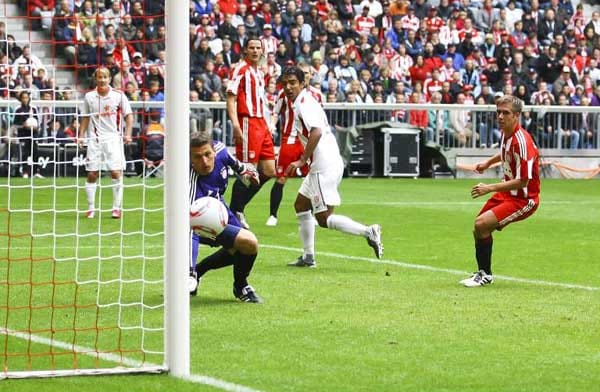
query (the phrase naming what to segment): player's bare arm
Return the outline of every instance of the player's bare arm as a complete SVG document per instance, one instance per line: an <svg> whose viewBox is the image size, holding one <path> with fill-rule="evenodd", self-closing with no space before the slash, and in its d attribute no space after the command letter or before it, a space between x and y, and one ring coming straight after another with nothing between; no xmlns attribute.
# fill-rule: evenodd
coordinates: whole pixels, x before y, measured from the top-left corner
<svg viewBox="0 0 600 392"><path fill-rule="evenodd" d="M490 184L479 183L472 188L471 193L472 198L476 198L484 195L491 192L505 192L526 187L529 181L528 179L515 179L507 181L498 183Z"/></svg>
<svg viewBox="0 0 600 392"><path fill-rule="evenodd" d="M474 170L478 173L481 174L487 169L492 166L492 165L501 161L501 155L502 154L498 153L494 155L494 156L487 160L483 162L477 163Z"/></svg>
<svg viewBox="0 0 600 392"><path fill-rule="evenodd" d="M80 118L80 122L78 134L78 142L81 146L84 143L85 139L85 134L88 128L90 120L89 116L85 116Z"/></svg>
<svg viewBox="0 0 600 392"><path fill-rule="evenodd" d="M133 114L129 113L125 118L125 138L124 140L125 144L130 144L132 141L133 120Z"/></svg>
<svg viewBox="0 0 600 392"><path fill-rule="evenodd" d="M226 102L226 106L227 114L232 123L233 133L233 140L234 144L239 144L243 143L243 136L241 127L238 120L237 113L237 101L236 103L237 96L228 92Z"/></svg>
<svg viewBox="0 0 600 392"><path fill-rule="evenodd" d="M286 175L290 176L297 170L295 169L301 168L306 165L313 153L318 144L321 137L321 129L315 127L311 129L309 137L303 153L299 160L297 160L291 163L286 170Z"/></svg>

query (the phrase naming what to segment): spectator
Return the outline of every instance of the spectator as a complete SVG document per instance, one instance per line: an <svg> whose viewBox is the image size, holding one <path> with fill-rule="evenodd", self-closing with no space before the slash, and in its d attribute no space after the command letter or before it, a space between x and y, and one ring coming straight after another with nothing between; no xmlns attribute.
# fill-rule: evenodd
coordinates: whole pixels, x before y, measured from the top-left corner
<svg viewBox="0 0 600 392"><path fill-rule="evenodd" d="M558 101L559 95L561 91L565 85L568 87L569 91L568 97L575 92L575 84L571 75L571 68L567 65L563 66L561 75L554 81L552 90L557 101Z"/></svg>
<svg viewBox="0 0 600 392"><path fill-rule="evenodd" d="M120 65L120 72L113 76L111 86L116 89L122 90L126 90L127 83L132 83L136 91L138 87L137 81L134 75L130 71L131 67L129 61L123 60Z"/></svg>
<svg viewBox="0 0 600 392"><path fill-rule="evenodd" d="M344 30L343 26L341 22L338 18L338 14L336 10L332 10L327 14L327 18L324 22L324 26L328 36L328 42L333 46L340 46L340 42L338 42L338 38Z"/></svg>
<svg viewBox="0 0 600 392"><path fill-rule="evenodd" d="M455 44L451 43L449 43L447 47L447 51L445 55L443 56L442 57L442 61L446 61L444 60L449 57L453 59L452 60L453 68L456 70L462 69L464 66L465 59L463 55L455 50L457 49Z"/></svg>
<svg viewBox="0 0 600 392"><path fill-rule="evenodd" d="M120 1L113 1L110 8L102 13L103 20L103 24L106 26L111 25L116 26L120 26L122 18L125 14L123 10L121 9L120 5Z"/></svg>
<svg viewBox="0 0 600 392"><path fill-rule="evenodd" d="M439 140L439 138L444 138L449 131L449 114L447 110L435 109L431 109L427 111L427 117L428 121L426 129L425 127L426 140L429 141ZM431 96L431 104L441 104L442 96L440 92L434 92Z"/></svg>
<svg viewBox="0 0 600 392"><path fill-rule="evenodd" d="M580 132L583 134L581 113L568 113L562 112L558 114L559 121L557 122L559 135L562 139L562 148L578 149L579 145L579 141L581 136ZM558 97L558 106L568 106L569 102L567 96L561 93Z"/></svg>
<svg viewBox="0 0 600 392"><path fill-rule="evenodd" d="M516 88L515 87L514 96L515 96L520 99L524 102L530 102L531 98L531 95L526 85L524 84L518 84Z"/></svg>
<svg viewBox="0 0 600 392"><path fill-rule="evenodd" d="M139 101L139 88L137 87L137 83L136 83L132 81L126 83L124 91L125 95L126 95L130 102L135 102Z"/></svg>
<svg viewBox="0 0 600 392"><path fill-rule="evenodd" d="M414 86L417 82L423 84L427 78L431 73L431 69L424 61L423 55L418 55L415 60L415 64L411 67L409 69L411 84Z"/></svg>
<svg viewBox="0 0 600 392"><path fill-rule="evenodd" d="M166 50L166 27L163 25L158 26L156 34L148 48L147 58L151 61L156 61L159 57L159 52Z"/></svg>
<svg viewBox="0 0 600 392"><path fill-rule="evenodd" d="M469 111L465 110L452 110L449 117L451 127L449 139L449 145L455 147L463 147L470 146L473 134L471 121ZM456 103L460 105L464 104L465 96L462 92L456 95Z"/></svg>
<svg viewBox="0 0 600 392"><path fill-rule="evenodd" d="M339 89L338 80L334 77L329 79L327 83L326 96L333 95L335 96L335 101L333 102L344 102L346 99L345 94Z"/></svg>
<svg viewBox="0 0 600 392"><path fill-rule="evenodd" d="M127 41L132 41L135 39L137 32L137 28L132 22L132 16L128 14L125 14L122 19L122 22L119 26L119 31L123 38Z"/></svg>
<svg viewBox="0 0 600 392"><path fill-rule="evenodd" d="M588 112L584 112L582 115L582 147L587 149L592 148L596 148L598 139L597 140L598 136L594 137L594 133L599 129L598 125L599 115ZM581 106L586 107L590 105L590 99L586 96L581 97Z"/></svg>
<svg viewBox="0 0 600 392"><path fill-rule="evenodd" d="M215 64L213 60L207 60L204 72L199 75L203 82L205 92L209 97L214 91L220 94L223 86L220 78L215 72Z"/></svg>
<svg viewBox="0 0 600 392"><path fill-rule="evenodd" d="M547 84L544 80L540 80L538 83L537 91L534 91L531 96L531 104L536 105L552 105L554 102L554 98L548 89Z"/></svg>
<svg viewBox="0 0 600 392"><path fill-rule="evenodd" d="M138 31L144 30L144 23L146 16L143 5L142 5L141 1L134 1L131 5L130 13L132 17L132 23Z"/></svg>
<svg viewBox="0 0 600 392"><path fill-rule="evenodd" d="M265 24L263 27L263 33L261 37L261 43L262 43L265 55L276 52L278 47L279 41L276 37L272 35L272 28L271 24Z"/></svg>
<svg viewBox="0 0 600 392"><path fill-rule="evenodd" d="M421 40L417 37L417 33L412 30L408 30L407 37L404 43L406 47L407 52L410 56L414 58L419 55L423 54L423 46Z"/></svg>
<svg viewBox="0 0 600 392"><path fill-rule="evenodd" d="M19 98L20 106L16 108L13 118L12 123L16 128L16 132L20 145L21 156L20 160L22 163L20 171L24 179L33 174L33 165L37 160L37 153L38 123L39 125L38 111L36 107L30 106L31 98L29 92L25 91L20 91ZM35 177L42 177L37 167ZM29 157L32 159L27 159Z"/></svg>
<svg viewBox="0 0 600 392"><path fill-rule="evenodd" d="M537 65L538 73L541 78L548 83L553 83L560 75L562 68L562 60L558 58L557 53L557 49L553 44L548 48L548 52L541 55L538 60Z"/></svg>
<svg viewBox="0 0 600 392"><path fill-rule="evenodd" d="M25 45L22 50L22 54L14 60L13 65L13 78L16 74L20 66L24 66L27 72L27 73L36 74L38 69L45 68L41 60L36 55L31 53L31 49L30 45Z"/></svg>
<svg viewBox="0 0 600 392"><path fill-rule="evenodd" d="M501 133L498 126L495 112L485 110L473 112L474 123L476 132L479 136L480 146L482 148L491 147L495 147L501 138ZM484 99L486 98L479 96L475 103L478 105L485 105L489 103Z"/></svg>
<svg viewBox="0 0 600 392"><path fill-rule="evenodd" d="M256 21L253 14L249 14L245 16L244 24L246 32L248 36L260 36L261 31L261 27Z"/></svg>
<svg viewBox="0 0 600 392"><path fill-rule="evenodd" d="M550 8L545 11L544 18L538 25L537 32L537 36L540 41L541 42L546 45L550 45L556 34L561 34L563 25L561 26L562 22L555 20L555 11Z"/></svg>
<svg viewBox="0 0 600 392"><path fill-rule="evenodd" d="M425 130L428 124L428 114L426 110L421 110L411 109L409 112L409 124ZM420 103L420 94L416 91L411 94L410 103L416 103L414 104Z"/></svg>

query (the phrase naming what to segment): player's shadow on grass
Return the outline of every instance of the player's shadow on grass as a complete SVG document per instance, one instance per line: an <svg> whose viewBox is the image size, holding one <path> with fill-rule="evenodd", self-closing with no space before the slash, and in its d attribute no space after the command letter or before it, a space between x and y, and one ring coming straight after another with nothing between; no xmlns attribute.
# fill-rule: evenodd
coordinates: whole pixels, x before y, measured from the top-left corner
<svg viewBox="0 0 600 392"><path fill-rule="evenodd" d="M222 306L227 305L234 306L238 306L242 303L240 301L234 298L214 297L194 297L196 298L191 298L190 303L191 308L194 308L204 306Z"/></svg>

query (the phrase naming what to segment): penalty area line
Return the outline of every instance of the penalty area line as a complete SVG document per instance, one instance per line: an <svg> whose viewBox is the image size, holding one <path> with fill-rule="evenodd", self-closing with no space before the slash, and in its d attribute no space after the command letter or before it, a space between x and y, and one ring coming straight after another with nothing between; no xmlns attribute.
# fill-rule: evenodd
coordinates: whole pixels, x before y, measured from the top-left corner
<svg viewBox="0 0 600 392"><path fill-rule="evenodd" d="M364 261L377 264L383 264L392 265L403 268L446 273L454 275L469 275L470 272L452 269L440 268L426 265L409 263L395 260L370 258L369 257L353 256L343 254L328 252L316 252L317 255L334 258L357 261ZM515 277L500 275L494 275L494 278L514 282L542 286L558 287L563 288L590 291L600 291L600 287L548 281ZM260 247L298 253L302 253L303 249L276 245L260 244Z"/></svg>
<svg viewBox="0 0 600 392"><path fill-rule="evenodd" d="M91 348L86 347L43 337L28 333L15 331L0 327L0 335L5 335L44 345L62 349L68 351L72 351L81 355L85 355L120 364L130 367L138 373L145 368L152 369L155 373L157 369L161 369L160 365L143 362L115 354L98 352ZM233 392L261 392L255 389L216 378L204 375L193 374L181 378L182 380L198 384L208 385L224 391ZM127 373L120 368L118 372L120 374ZM0 373L0 380L3 380L2 373ZM57 371L57 375L61 375L61 371ZM51 373L45 372L51 377Z"/></svg>

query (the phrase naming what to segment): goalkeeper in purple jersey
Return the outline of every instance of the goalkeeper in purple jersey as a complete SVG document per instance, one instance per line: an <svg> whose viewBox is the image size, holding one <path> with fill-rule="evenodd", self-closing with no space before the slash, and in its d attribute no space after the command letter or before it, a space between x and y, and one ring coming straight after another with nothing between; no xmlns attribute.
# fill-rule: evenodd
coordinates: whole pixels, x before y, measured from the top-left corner
<svg viewBox="0 0 600 392"><path fill-rule="evenodd" d="M201 197L208 196L220 200L227 208L229 217L227 227L215 238L207 238L191 232L191 257L189 290L191 295L196 296L200 279L207 271L233 265L234 279L233 294L243 302L261 303L262 300L248 283L247 279L256 259L258 250L258 241L253 233L243 228L238 220L225 203L223 197L227 187L229 172L229 167L240 177L241 181L248 185L253 184L258 185L259 181L258 171L250 164L242 163L230 155L223 143L214 141L207 135L203 133L195 133L191 135L190 146L190 158L191 162L190 179L190 204L195 200ZM214 247L221 246L219 250L197 263L199 243Z"/></svg>

